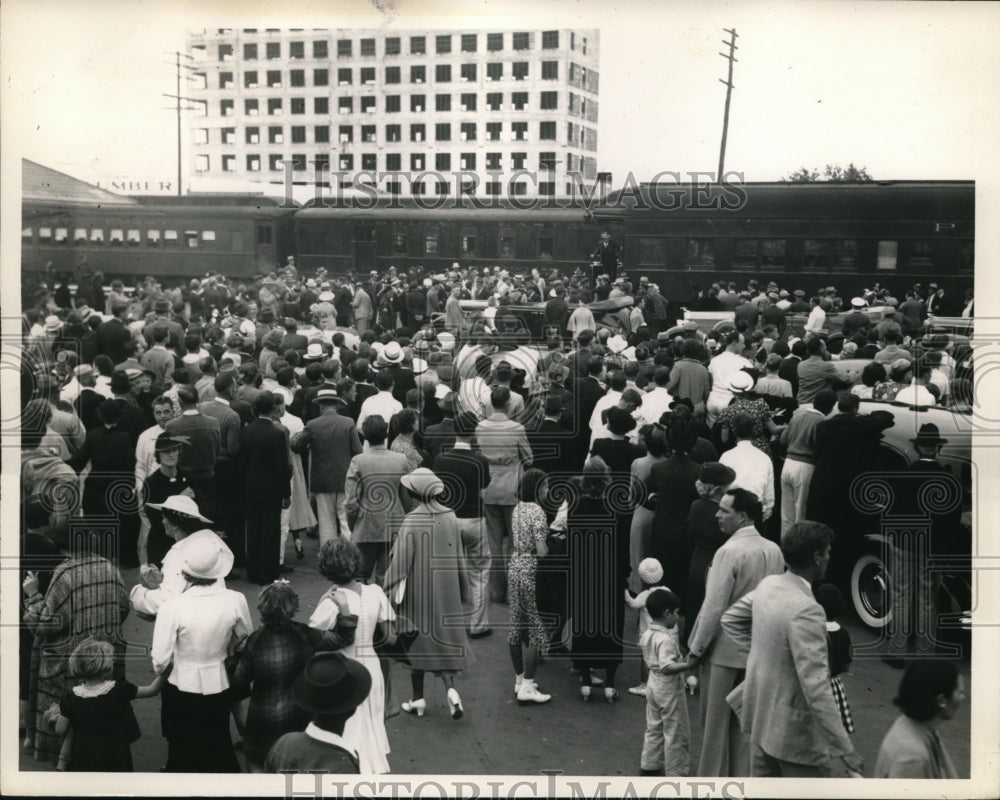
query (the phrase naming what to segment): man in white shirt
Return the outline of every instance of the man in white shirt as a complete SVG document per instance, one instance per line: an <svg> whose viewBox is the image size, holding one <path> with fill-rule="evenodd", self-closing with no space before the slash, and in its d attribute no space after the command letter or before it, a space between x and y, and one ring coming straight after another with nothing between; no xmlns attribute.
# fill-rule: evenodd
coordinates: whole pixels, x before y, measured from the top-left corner
<svg viewBox="0 0 1000 800"><path fill-rule="evenodd" d="M726 349L711 360L708 368L712 381L712 388L706 403L707 415L706 421L710 428L715 422L718 416L731 402L733 395L729 387L732 374L742 369L754 367L752 363L741 355L744 348L744 340L742 334L734 331L726 335L723 341Z"/></svg>
<svg viewBox="0 0 1000 800"><path fill-rule="evenodd" d="M754 493L760 500L763 510L763 520L769 519L773 510L775 500L773 464L770 457L752 444L754 425L753 418L746 414L738 414L733 421L733 431L738 441L734 448L722 454L719 461L734 470L736 477L729 489L742 488Z"/></svg>
<svg viewBox="0 0 1000 800"><path fill-rule="evenodd" d="M375 385L378 390L376 394L366 399L362 404L356 426L360 431L365 419L373 415L381 416L387 424L394 415L403 409L402 404L394 398L392 392L394 383L392 374L387 370L383 370L376 375Z"/></svg>
<svg viewBox="0 0 1000 800"><path fill-rule="evenodd" d="M914 362L912 383L898 392L895 397L895 401L915 406L930 406L938 404L936 398L926 387L930 374L928 366L922 361Z"/></svg>
<svg viewBox="0 0 1000 800"><path fill-rule="evenodd" d="M170 398L160 396L154 399L152 403L152 408L155 424L141 433L137 441L135 455L136 459L135 472L137 492L141 490L145 479L156 469L155 448L155 443L160 434L165 433L164 424L174 416L173 404Z"/></svg>
<svg viewBox="0 0 1000 800"><path fill-rule="evenodd" d="M475 359L475 375L461 379L458 395L459 411L466 411L476 414L479 419L485 419L492 411L490 400L491 391L488 382L492 369L492 361L488 356L480 355Z"/></svg>
<svg viewBox="0 0 1000 800"><path fill-rule="evenodd" d="M571 294L569 300L571 304L576 303L576 306L571 314L567 323L567 328L570 332L573 339L577 339L581 331L586 330L595 331L596 327L593 315L590 309L581 302L577 294Z"/></svg>
<svg viewBox="0 0 1000 800"><path fill-rule="evenodd" d="M807 335L811 333L816 334L822 332L824 328L826 318L826 314L822 307L820 298L818 296L811 298L812 307L803 330Z"/></svg>
<svg viewBox="0 0 1000 800"><path fill-rule="evenodd" d="M610 374L608 378L608 390L605 395L599 398L589 421L590 431L595 432L604 427L602 417L604 412L618 404L626 387L627 379L623 371L618 370ZM592 433L591 444L594 440Z"/></svg>
<svg viewBox="0 0 1000 800"><path fill-rule="evenodd" d="M654 424L658 423L663 413L669 410L673 398L667 391L666 387L670 380L671 371L670 367L660 366L654 371L653 376L655 387L644 394L641 408L643 420L643 424Z"/></svg>

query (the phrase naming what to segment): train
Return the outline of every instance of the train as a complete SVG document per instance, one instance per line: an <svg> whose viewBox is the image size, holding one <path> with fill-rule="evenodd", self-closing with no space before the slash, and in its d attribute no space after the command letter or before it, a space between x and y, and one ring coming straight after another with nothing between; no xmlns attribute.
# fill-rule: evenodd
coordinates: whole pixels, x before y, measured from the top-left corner
<svg viewBox="0 0 1000 800"><path fill-rule="evenodd" d="M570 271L583 267L589 271L590 256L604 230L623 246L623 269L631 278L648 277L668 299L688 298L715 281L776 280L780 285L811 291L837 283L842 293L881 283L900 290L914 284L936 282L957 293L973 284L975 245L975 186L973 181L890 181L858 184L828 183L653 183L629 185L599 200L564 202L551 198L535 204L450 198L431 205L419 198L366 196L364 201L297 204L278 197L213 195L137 198L129 205L27 200L22 204L22 273L102 270L107 278L150 275L171 278L199 277L214 271L244 280L272 270L294 255L298 268L308 276L323 266L329 273L418 266L435 273L454 265Z"/></svg>

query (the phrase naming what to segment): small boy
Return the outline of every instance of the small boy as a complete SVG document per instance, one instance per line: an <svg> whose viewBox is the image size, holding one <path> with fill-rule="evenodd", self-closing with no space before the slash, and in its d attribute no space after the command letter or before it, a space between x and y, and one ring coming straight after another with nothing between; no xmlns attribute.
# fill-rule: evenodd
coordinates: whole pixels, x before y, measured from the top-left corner
<svg viewBox="0 0 1000 800"><path fill-rule="evenodd" d="M689 775L690 728L682 672L693 669L694 665L682 659L677 637L671 632L678 624L680 598L669 589L659 588L650 592L645 604L651 620L648 628L641 636L639 642L649 674L647 685L647 724L641 758L640 775L660 775L684 777Z"/></svg>
<svg viewBox="0 0 1000 800"><path fill-rule="evenodd" d="M662 566L657 559L650 557L642 560L636 571L642 585L642 591L633 597L632 593L629 589L625 589L625 601L627 606L638 611L638 634L640 639L649 627L650 618L645 606L647 598L652 591L658 588L670 588L662 586L663 570ZM628 690L630 694L644 697L646 693L648 670L645 663L640 663L640 683ZM671 632L676 641L679 632L675 628Z"/></svg>

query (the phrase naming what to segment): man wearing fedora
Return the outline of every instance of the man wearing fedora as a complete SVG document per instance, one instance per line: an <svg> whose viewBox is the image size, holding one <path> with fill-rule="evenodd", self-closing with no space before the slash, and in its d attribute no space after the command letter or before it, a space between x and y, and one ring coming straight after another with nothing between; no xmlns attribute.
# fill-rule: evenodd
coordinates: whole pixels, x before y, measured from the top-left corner
<svg viewBox="0 0 1000 800"><path fill-rule="evenodd" d="M593 278L595 283L599 274L607 274L612 281L616 278L618 270L622 265L622 247L612 239L608 231L602 231L600 241L590 257L594 263L593 268Z"/></svg>
<svg viewBox="0 0 1000 800"><path fill-rule="evenodd" d="M155 315L154 319L147 323L143 329L143 337L147 342L152 341L151 330L158 325L166 326L168 333L168 340L167 347L180 358L187 354L184 327L172 318L170 301L164 297L154 300L153 307Z"/></svg>
<svg viewBox="0 0 1000 800"><path fill-rule="evenodd" d="M344 726L371 691L371 674L362 664L337 652L323 652L312 657L294 683L292 692L295 703L312 714L312 720L304 732L286 733L274 743L265 761L265 771L271 773L360 773L357 744L344 738Z"/></svg>

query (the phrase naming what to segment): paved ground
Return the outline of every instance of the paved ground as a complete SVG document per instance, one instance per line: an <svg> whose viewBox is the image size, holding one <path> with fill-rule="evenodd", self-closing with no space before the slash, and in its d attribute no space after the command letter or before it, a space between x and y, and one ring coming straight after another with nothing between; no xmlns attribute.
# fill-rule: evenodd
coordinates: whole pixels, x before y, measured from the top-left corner
<svg viewBox="0 0 1000 800"><path fill-rule="evenodd" d="M617 683L622 696L618 704L609 705L598 695L589 703L579 701L577 681L565 659L549 659L540 668L537 679L543 689L554 696L549 705L520 707L513 696L513 677L503 628L507 606L495 606L490 612L495 634L471 643L477 663L458 679L458 686L467 713L458 722L450 719L441 682L427 676L428 711L423 719L401 714L386 722L391 749L389 762L395 774L540 774L542 770L559 770L568 775L636 776L644 731L644 701L624 691L638 681L638 650L629 649ZM853 739L870 775L881 738L897 715L892 703L901 673L881 663L877 658L858 655L845 682L857 729ZM166 761L166 743L159 733L159 700L155 698L134 702L143 738L132 747L136 770L156 772ZM305 539L307 558L301 562L290 556L296 572L287 576L301 595L299 619L306 619L329 584L315 570L316 541ZM967 777L970 763L970 704L964 705L957 718L939 730L959 772ZM152 679L152 672L141 648L151 641L152 625L131 614L125 625L125 634L137 645L128 667L129 680L142 684ZM702 737L697 696L688 698L692 730L692 768L696 767ZM396 704L409 697L409 673L400 665L392 665L392 701ZM877 643L875 635L852 620L846 623L856 646ZM255 615L257 587L237 580L230 587L244 592ZM52 770L52 764L41 764L22 754L21 770ZM635 639L635 614L630 611L626 628L630 641ZM127 570L124 578L130 587L136 580L136 570ZM970 658L964 658L966 673Z"/></svg>

